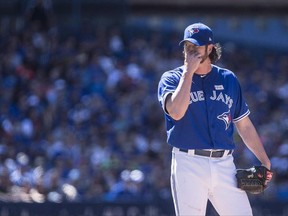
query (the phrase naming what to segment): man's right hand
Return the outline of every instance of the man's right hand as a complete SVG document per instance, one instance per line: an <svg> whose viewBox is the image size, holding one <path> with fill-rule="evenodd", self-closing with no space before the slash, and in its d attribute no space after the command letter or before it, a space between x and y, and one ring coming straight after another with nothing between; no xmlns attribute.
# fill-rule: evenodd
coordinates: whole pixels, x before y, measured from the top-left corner
<svg viewBox="0 0 288 216"><path fill-rule="evenodd" d="M185 46L184 51L184 73L194 74L194 73L198 68L202 59L202 58L201 54L197 51L197 48L191 49L188 50L187 46Z"/></svg>

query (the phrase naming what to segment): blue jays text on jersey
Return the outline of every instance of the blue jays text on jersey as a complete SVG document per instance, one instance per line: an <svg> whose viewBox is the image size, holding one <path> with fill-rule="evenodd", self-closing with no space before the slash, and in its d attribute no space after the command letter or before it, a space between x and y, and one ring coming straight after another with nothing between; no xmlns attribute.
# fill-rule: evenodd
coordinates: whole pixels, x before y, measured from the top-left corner
<svg viewBox="0 0 288 216"><path fill-rule="evenodd" d="M226 69L213 65L211 71L204 78L194 73L190 94L190 103L186 112L182 119L177 121L170 117L169 113L165 109L165 101L168 95L175 91L179 83L183 70L183 66L170 71L165 72L161 77L158 88L158 99L165 113L167 136L167 142L174 147L185 149L234 149L235 145L233 139L234 127L232 122L236 122L249 115L250 112L243 96L240 85L237 78L234 73Z"/></svg>
<svg viewBox="0 0 288 216"><path fill-rule="evenodd" d="M211 97L210 95L210 99L212 100L216 100L221 101L227 104L230 110L230 107L231 109L233 103L233 99L228 95L221 92L219 93L215 90L214 89ZM202 90L201 91L193 92L190 93L190 99L191 97L190 103L205 100L204 93ZM215 87L216 89L216 86ZM224 90L224 87L223 88Z"/></svg>

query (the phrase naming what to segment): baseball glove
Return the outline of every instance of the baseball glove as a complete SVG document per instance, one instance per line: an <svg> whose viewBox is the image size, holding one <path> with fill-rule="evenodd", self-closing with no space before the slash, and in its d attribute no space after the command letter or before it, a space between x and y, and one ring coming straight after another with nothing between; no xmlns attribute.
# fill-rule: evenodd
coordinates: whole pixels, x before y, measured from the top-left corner
<svg viewBox="0 0 288 216"><path fill-rule="evenodd" d="M253 166L252 168L246 169L237 169L236 171L237 186L241 189L252 194L258 194L263 192L268 186L268 182L270 182L272 178L273 174L273 172L265 167L263 166Z"/></svg>

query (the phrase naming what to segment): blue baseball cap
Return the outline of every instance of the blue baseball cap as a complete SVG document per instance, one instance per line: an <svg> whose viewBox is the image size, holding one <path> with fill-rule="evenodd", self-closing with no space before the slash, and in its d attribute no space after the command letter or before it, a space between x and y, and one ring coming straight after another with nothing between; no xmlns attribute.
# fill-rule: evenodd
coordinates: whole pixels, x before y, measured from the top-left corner
<svg viewBox="0 0 288 216"><path fill-rule="evenodd" d="M202 23L195 23L191 25L187 26L184 32L184 38L179 44L179 46L182 42L187 41L188 41L198 46L209 45L207 44L212 44L214 43L213 34L212 30L209 27Z"/></svg>

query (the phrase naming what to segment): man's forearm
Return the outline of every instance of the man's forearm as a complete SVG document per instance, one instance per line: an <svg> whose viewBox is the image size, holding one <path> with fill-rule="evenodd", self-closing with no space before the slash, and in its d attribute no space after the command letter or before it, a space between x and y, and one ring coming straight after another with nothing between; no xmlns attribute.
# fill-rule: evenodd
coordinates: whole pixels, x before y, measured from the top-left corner
<svg viewBox="0 0 288 216"><path fill-rule="evenodd" d="M181 78L178 86L175 91L171 96L167 98L166 107L167 110L169 114L173 119L177 120L181 119L184 115L189 105L190 101L190 92L192 81L193 74L186 74L181 77Z"/></svg>
<svg viewBox="0 0 288 216"><path fill-rule="evenodd" d="M263 145L254 126L248 117L245 118L238 123L236 124L238 131L238 132L246 146L250 149L257 158L265 167L269 169L271 168L271 164Z"/></svg>

